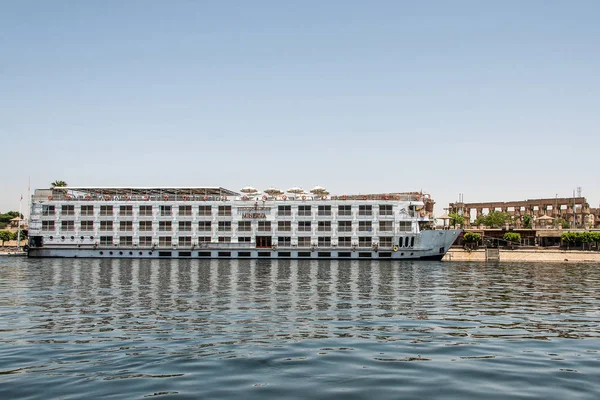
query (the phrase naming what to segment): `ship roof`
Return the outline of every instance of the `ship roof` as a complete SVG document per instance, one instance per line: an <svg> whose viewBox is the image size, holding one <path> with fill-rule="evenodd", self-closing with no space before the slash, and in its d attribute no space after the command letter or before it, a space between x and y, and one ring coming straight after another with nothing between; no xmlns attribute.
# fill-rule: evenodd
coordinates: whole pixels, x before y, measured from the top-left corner
<svg viewBox="0 0 600 400"><path fill-rule="evenodd" d="M61 190L71 192L79 192L87 194L110 195L130 195L137 194L150 195L154 194L161 195L218 195L235 196L240 194L234 191L221 187L208 186L194 187L78 187L68 186L66 187L56 187L52 190Z"/></svg>

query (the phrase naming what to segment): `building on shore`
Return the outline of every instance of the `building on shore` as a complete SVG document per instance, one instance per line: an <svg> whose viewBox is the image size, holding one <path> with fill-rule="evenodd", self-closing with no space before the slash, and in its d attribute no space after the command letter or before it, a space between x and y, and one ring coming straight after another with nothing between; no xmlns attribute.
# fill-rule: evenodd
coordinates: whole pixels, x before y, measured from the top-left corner
<svg viewBox="0 0 600 400"><path fill-rule="evenodd" d="M511 216L511 226L516 229L525 227L524 218L528 214L532 219L532 228L546 229L551 228L559 228L567 224L570 229L583 229L600 228L600 208L591 208L585 197L562 198L557 197L553 198L547 198L502 202L497 201L469 203L461 202L449 203L448 214L457 213L465 218L464 228L477 228L471 224L479 217L487 214L492 211L498 211L503 212Z"/></svg>

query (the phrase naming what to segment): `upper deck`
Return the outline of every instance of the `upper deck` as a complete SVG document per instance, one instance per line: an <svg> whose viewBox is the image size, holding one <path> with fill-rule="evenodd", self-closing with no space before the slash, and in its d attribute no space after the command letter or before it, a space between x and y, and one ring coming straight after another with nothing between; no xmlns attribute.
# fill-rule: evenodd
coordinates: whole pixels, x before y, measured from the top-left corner
<svg viewBox="0 0 600 400"><path fill-rule="evenodd" d="M399 192L360 194L345 194L331 195L327 192L315 193L288 193L284 192L276 193L240 193L221 187L58 187L51 189L38 189L34 192L33 201L96 201L112 202L133 201L159 201L163 202L212 201L229 202L270 201L382 201L423 202L426 210L433 209L433 201L429 195L418 192Z"/></svg>

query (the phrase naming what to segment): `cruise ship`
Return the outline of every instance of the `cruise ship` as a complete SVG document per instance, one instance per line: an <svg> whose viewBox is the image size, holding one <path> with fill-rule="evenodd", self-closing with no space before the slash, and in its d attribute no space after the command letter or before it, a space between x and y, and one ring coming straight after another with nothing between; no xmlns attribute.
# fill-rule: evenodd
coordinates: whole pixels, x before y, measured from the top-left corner
<svg viewBox="0 0 600 400"><path fill-rule="evenodd" d="M28 255L32 257L146 258L239 258L382 259L404 260L413 259L441 260L461 231L432 229L433 201L429 195L418 192L332 195L323 187L316 186L308 192L296 186L285 191L273 188L262 191L247 186L238 192L219 187L62 187L35 190L31 203Z"/></svg>

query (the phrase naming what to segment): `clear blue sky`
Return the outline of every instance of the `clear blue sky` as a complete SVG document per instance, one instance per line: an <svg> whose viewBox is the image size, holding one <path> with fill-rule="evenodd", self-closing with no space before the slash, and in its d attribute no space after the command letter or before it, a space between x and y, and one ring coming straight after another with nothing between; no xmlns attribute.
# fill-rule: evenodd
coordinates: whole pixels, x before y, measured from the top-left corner
<svg viewBox="0 0 600 400"><path fill-rule="evenodd" d="M216 185L236 189L249 184L260 188L322 185L336 193L425 190L437 200L437 213L462 192L466 201L509 200L540 197L569 196L578 185L594 207L600 199L598 156L600 140L600 1L427 1L26 1L0 1L0 134L2 138L4 172L0 187L0 210L17 209L20 193L26 196L28 175L33 188L45 187L58 178L74 186L187 186Z"/></svg>

